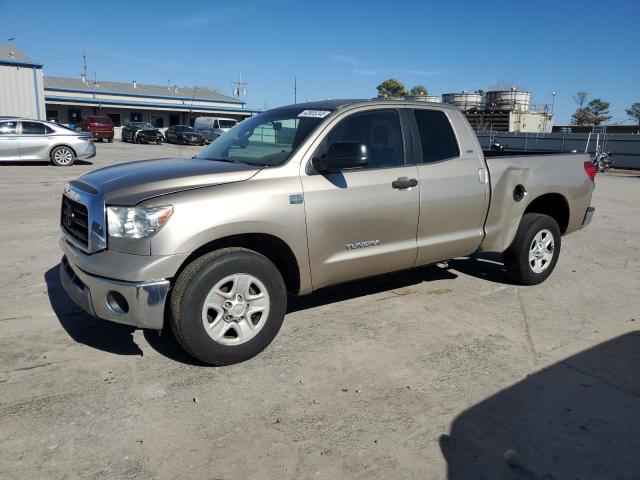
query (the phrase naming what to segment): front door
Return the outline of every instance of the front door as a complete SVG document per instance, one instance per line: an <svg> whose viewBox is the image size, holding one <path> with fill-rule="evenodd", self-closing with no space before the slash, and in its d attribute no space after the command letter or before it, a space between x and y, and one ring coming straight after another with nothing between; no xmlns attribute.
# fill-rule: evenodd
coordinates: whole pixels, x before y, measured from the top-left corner
<svg viewBox="0 0 640 480"><path fill-rule="evenodd" d="M18 160L20 157L18 135L17 136L18 121L2 121L0 124L0 160Z"/></svg>
<svg viewBox="0 0 640 480"><path fill-rule="evenodd" d="M480 246L483 238L483 226L489 195L489 187L484 165L479 157L482 153L477 151L477 144L471 140L473 134L462 120L459 114L453 111L434 110L426 108L413 110L419 146L416 150L418 156L422 156L422 163L418 165L420 188L420 215L417 238L418 247L417 264L422 265L470 254ZM455 135L453 125L459 134Z"/></svg>
<svg viewBox="0 0 640 480"><path fill-rule="evenodd" d="M419 207L419 186L407 186L407 180L416 181L418 172L416 165L407 165L405 160L409 143L405 141L398 111L388 108L351 114L332 127L312 156L322 156L334 142L356 142L365 144L369 153L369 166L328 174L320 174L314 171L310 160L301 173L304 195L310 263L313 287L318 288L352 279L370 276L413 266L416 258L416 235Z"/></svg>

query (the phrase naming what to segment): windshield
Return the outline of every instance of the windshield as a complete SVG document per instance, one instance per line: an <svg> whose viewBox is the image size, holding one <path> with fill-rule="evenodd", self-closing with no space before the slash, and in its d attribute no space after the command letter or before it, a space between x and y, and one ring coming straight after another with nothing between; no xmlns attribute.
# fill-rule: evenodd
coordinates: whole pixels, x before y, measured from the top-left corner
<svg viewBox="0 0 640 480"><path fill-rule="evenodd" d="M140 122L142 123L138 123L134 124L135 127L141 129L156 129L150 123Z"/></svg>
<svg viewBox="0 0 640 480"><path fill-rule="evenodd" d="M317 125L331 112L327 110L320 111L314 110L308 110L298 107L289 107L269 111L243 121L235 126L228 132L219 138L199 154L197 158L243 163L262 166L274 166L284 163Z"/></svg>
<svg viewBox="0 0 640 480"><path fill-rule="evenodd" d="M218 120L220 128L231 128L235 126L237 122L233 120Z"/></svg>
<svg viewBox="0 0 640 480"><path fill-rule="evenodd" d="M188 126L177 126L173 128L175 129L174 130L178 132L194 132L195 134L195 130L192 127Z"/></svg>

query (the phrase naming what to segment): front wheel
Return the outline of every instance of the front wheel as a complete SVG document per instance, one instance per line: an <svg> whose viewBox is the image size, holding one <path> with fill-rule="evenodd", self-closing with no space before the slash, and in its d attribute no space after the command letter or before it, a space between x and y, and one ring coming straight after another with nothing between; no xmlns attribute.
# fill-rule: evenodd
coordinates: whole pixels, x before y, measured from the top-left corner
<svg viewBox="0 0 640 480"><path fill-rule="evenodd" d="M69 166L73 164L75 160L75 154L71 148L64 146L60 146L55 148L51 151L50 158L52 164L56 166Z"/></svg>
<svg viewBox="0 0 640 480"><path fill-rule="evenodd" d="M549 277L557 262L561 245L561 233L557 223L551 216L535 213L528 213L523 216L512 244L504 253L504 262L507 273L514 282L526 285L533 285L541 283Z"/></svg>
<svg viewBox="0 0 640 480"><path fill-rule="evenodd" d="M286 311L287 297L285 284L279 271L272 262L262 255L244 248L226 248L202 256L187 266L179 276L173 288L170 301L169 322L176 338L182 347L195 358L212 365L227 365L247 360L264 350L276 336L282 324Z"/></svg>

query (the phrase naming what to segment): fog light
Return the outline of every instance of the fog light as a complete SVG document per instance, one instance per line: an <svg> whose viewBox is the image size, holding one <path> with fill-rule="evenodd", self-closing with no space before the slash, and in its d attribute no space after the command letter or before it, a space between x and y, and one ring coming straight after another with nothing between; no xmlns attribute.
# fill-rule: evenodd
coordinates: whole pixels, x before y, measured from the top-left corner
<svg viewBox="0 0 640 480"><path fill-rule="evenodd" d="M124 296L120 293L115 291L110 291L107 295L106 302L107 300L107 305L112 312L121 315L128 313L129 309L128 303Z"/></svg>

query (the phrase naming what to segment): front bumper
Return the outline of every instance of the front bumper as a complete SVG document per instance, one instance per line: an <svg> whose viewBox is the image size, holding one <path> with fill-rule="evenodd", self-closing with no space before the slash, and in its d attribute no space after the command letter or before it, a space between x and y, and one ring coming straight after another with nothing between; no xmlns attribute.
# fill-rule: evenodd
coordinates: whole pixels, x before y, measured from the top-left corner
<svg viewBox="0 0 640 480"><path fill-rule="evenodd" d="M163 328L165 304L171 283L167 280L161 280L146 282L126 282L93 275L86 272L71 264L65 255L60 262L60 276L63 287L76 304L91 315L98 318L141 328L158 329Z"/></svg>
<svg viewBox="0 0 640 480"><path fill-rule="evenodd" d="M588 207L587 209L580 229L587 227L590 223L593 217L595 211L595 207Z"/></svg>
<svg viewBox="0 0 640 480"><path fill-rule="evenodd" d="M190 145L200 145L206 142L204 138L198 138L194 139L188 138L183 138L184 143Z"/></svg>

